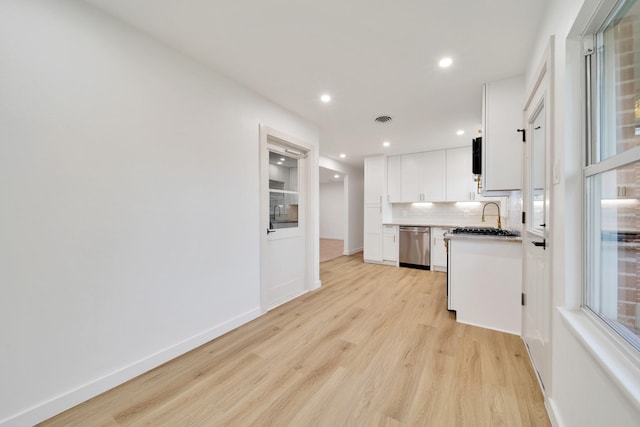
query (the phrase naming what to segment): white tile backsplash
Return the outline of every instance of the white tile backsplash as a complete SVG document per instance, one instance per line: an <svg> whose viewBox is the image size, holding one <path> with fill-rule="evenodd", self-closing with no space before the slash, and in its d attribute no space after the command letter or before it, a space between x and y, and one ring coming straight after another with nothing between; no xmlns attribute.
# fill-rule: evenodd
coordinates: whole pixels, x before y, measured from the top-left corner
<svg viewBox="0 0 640 427"><path fill-rule="evenodd" d="M486 222L481 221L483 208L486 203L496 201L500 206L503 228L520 230L520 222L522 198L520 192L512 192L509 197L486 198L482 201L468 202L445 202L392 204L392 223L401 224L463 226L478 226L497 227L497 214L495 206L488 206L485 211Z"/></svg>

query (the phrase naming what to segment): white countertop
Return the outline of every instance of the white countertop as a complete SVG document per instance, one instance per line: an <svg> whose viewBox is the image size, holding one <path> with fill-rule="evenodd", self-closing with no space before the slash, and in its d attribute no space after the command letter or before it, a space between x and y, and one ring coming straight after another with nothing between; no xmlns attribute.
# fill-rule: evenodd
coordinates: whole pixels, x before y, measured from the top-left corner
<svg viewBox="0 0 640 427"><path fill-rule="evenodd" d="M436 222L432 221L422 222L414 220L400 221L395 220L392 222L383 222L383 225L413 226L421 226L449 228L453 228L467 226L480 226L476 223L468 223L464 224L458 223L454 224L450 223Z"/></svg>

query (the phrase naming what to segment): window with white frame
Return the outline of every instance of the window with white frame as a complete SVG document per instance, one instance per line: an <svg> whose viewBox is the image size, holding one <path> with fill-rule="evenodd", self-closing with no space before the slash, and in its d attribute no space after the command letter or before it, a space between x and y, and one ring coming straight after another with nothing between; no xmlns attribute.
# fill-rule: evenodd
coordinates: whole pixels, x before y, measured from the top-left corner
<svg viewBox="0 0 640 427"><path fill-rule="evenodd" d="M640 350L640 3L636 0L623 0L618 3L596 34L586 39L585 44L593 44L592 54L586 56L587 96L588 113L587 152L584 170L586 214L586 286L583 304L637 349Z"/></svg>

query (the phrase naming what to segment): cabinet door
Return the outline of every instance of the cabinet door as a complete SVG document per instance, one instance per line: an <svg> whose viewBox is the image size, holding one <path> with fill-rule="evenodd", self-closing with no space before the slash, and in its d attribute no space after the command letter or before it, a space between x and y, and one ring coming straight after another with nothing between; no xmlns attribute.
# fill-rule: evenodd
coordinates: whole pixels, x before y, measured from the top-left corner
<svg viewBox="0 0 640 427"><path fill-rule="evenodd" d="M401 170L401 184L402 202L418 202L423 201L424 195L421 170L423 166L422 163L422 153L418 153L414 154L402 155Z"/></svg>
<svg viewBox="0 0 640 427"><path fill-rule="evenodd" d="M446 199L449 201L465 201L472 200L473 190L472 157L472 151L471 147L461 147L463 148L450 149L446 150Z"/></svg>
<svg viewBox="0 0 640 427"><path fill-rule="evenodd" d="M376 203L380 204L382 201L383 193L386 195L385 157L383 156L365 157L364 173L365 177L364 189L365 203L368 204Z"/></svg>
<svg viewBox="0 0 640 427"><path fill-rule="evenodd" d="M432 236L431 249L431 265L432 269L437 270L446 271L447 259L446 250L444 238L444 233L448 230L443 228L435 228L435 227L431 229Z"/></svg>
<svg viewBox="0 0 640 427"><path fill-rule="evenodd" d="M445 150L425 152L421 154L421 164L423 196L421 201L442 201L446 200L445 193L445 185L446 157Z"/></svg>
<svg viewBox="0 0 640 427"><path fill-rule="evenodd" d="M387 158L387 201L393 203L402 201L402 156L392 156Z"/></svg>
<svg viewBox="0 0 640 427"><path fill-rule="evenodd" d="M382 262L382 210L380 204L372 204L370 205L365 205L364 214L364 233L363 256L365 261L371 261Z"/></svg>
<svg viewBox="0 0 640 427"><path fill-rule="evenodd" d="M482 150L484 191L522 190L522 134L515 130L523 127L524 77L518 77L484 84L483 97L483 146Z"/></svg>
<svg viewBox="0 0 640 427"><path fill-rule="evenodd" d="M383 228L383 261L397 261L398 257L396 226L386 225Z"/></svg>

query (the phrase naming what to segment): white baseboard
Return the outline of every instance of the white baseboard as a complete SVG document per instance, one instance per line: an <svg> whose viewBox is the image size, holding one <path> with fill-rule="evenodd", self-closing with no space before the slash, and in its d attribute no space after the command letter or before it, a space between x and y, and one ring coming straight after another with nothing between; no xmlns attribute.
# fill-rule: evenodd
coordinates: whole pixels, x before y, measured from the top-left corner
<svg viewBox="0 0 640 427"><path fill-rule="evenodd" d="M362 251L364 249L361 247L359 248L348 250L345 248L343 255L352 255Z"/></svg>
<svg viewBox="0 0 640 427"><path fill-rule="evenodd" d="M247 312L214 327L178 343L107 375L96 379L84 385L55 397L22 412L0 421L0 427L20 427L34 425L62 412L123 383L206 343L262 315L260 308L256 308Z"/></svg>
<svg viewBox="0 0 640 427"><path fill-rule="evenodd" d="M344 240L344 237L342 236L335 236L321 235L320 238L321 239L339 240Z"/></svg>
<svg viewBox="0 0 640 427"><path fill-rule="evenodd" d="M317 289L321 287L321 280L317 280L314 285L313 290Z"/></svg>
<svg viewBox="0 0 640 427"><path fill-rule="evenodd" d="M557 406L554 400L545 398L545 405L552 427L564 427L564 423L562 423L558 410Z"/></svg>

